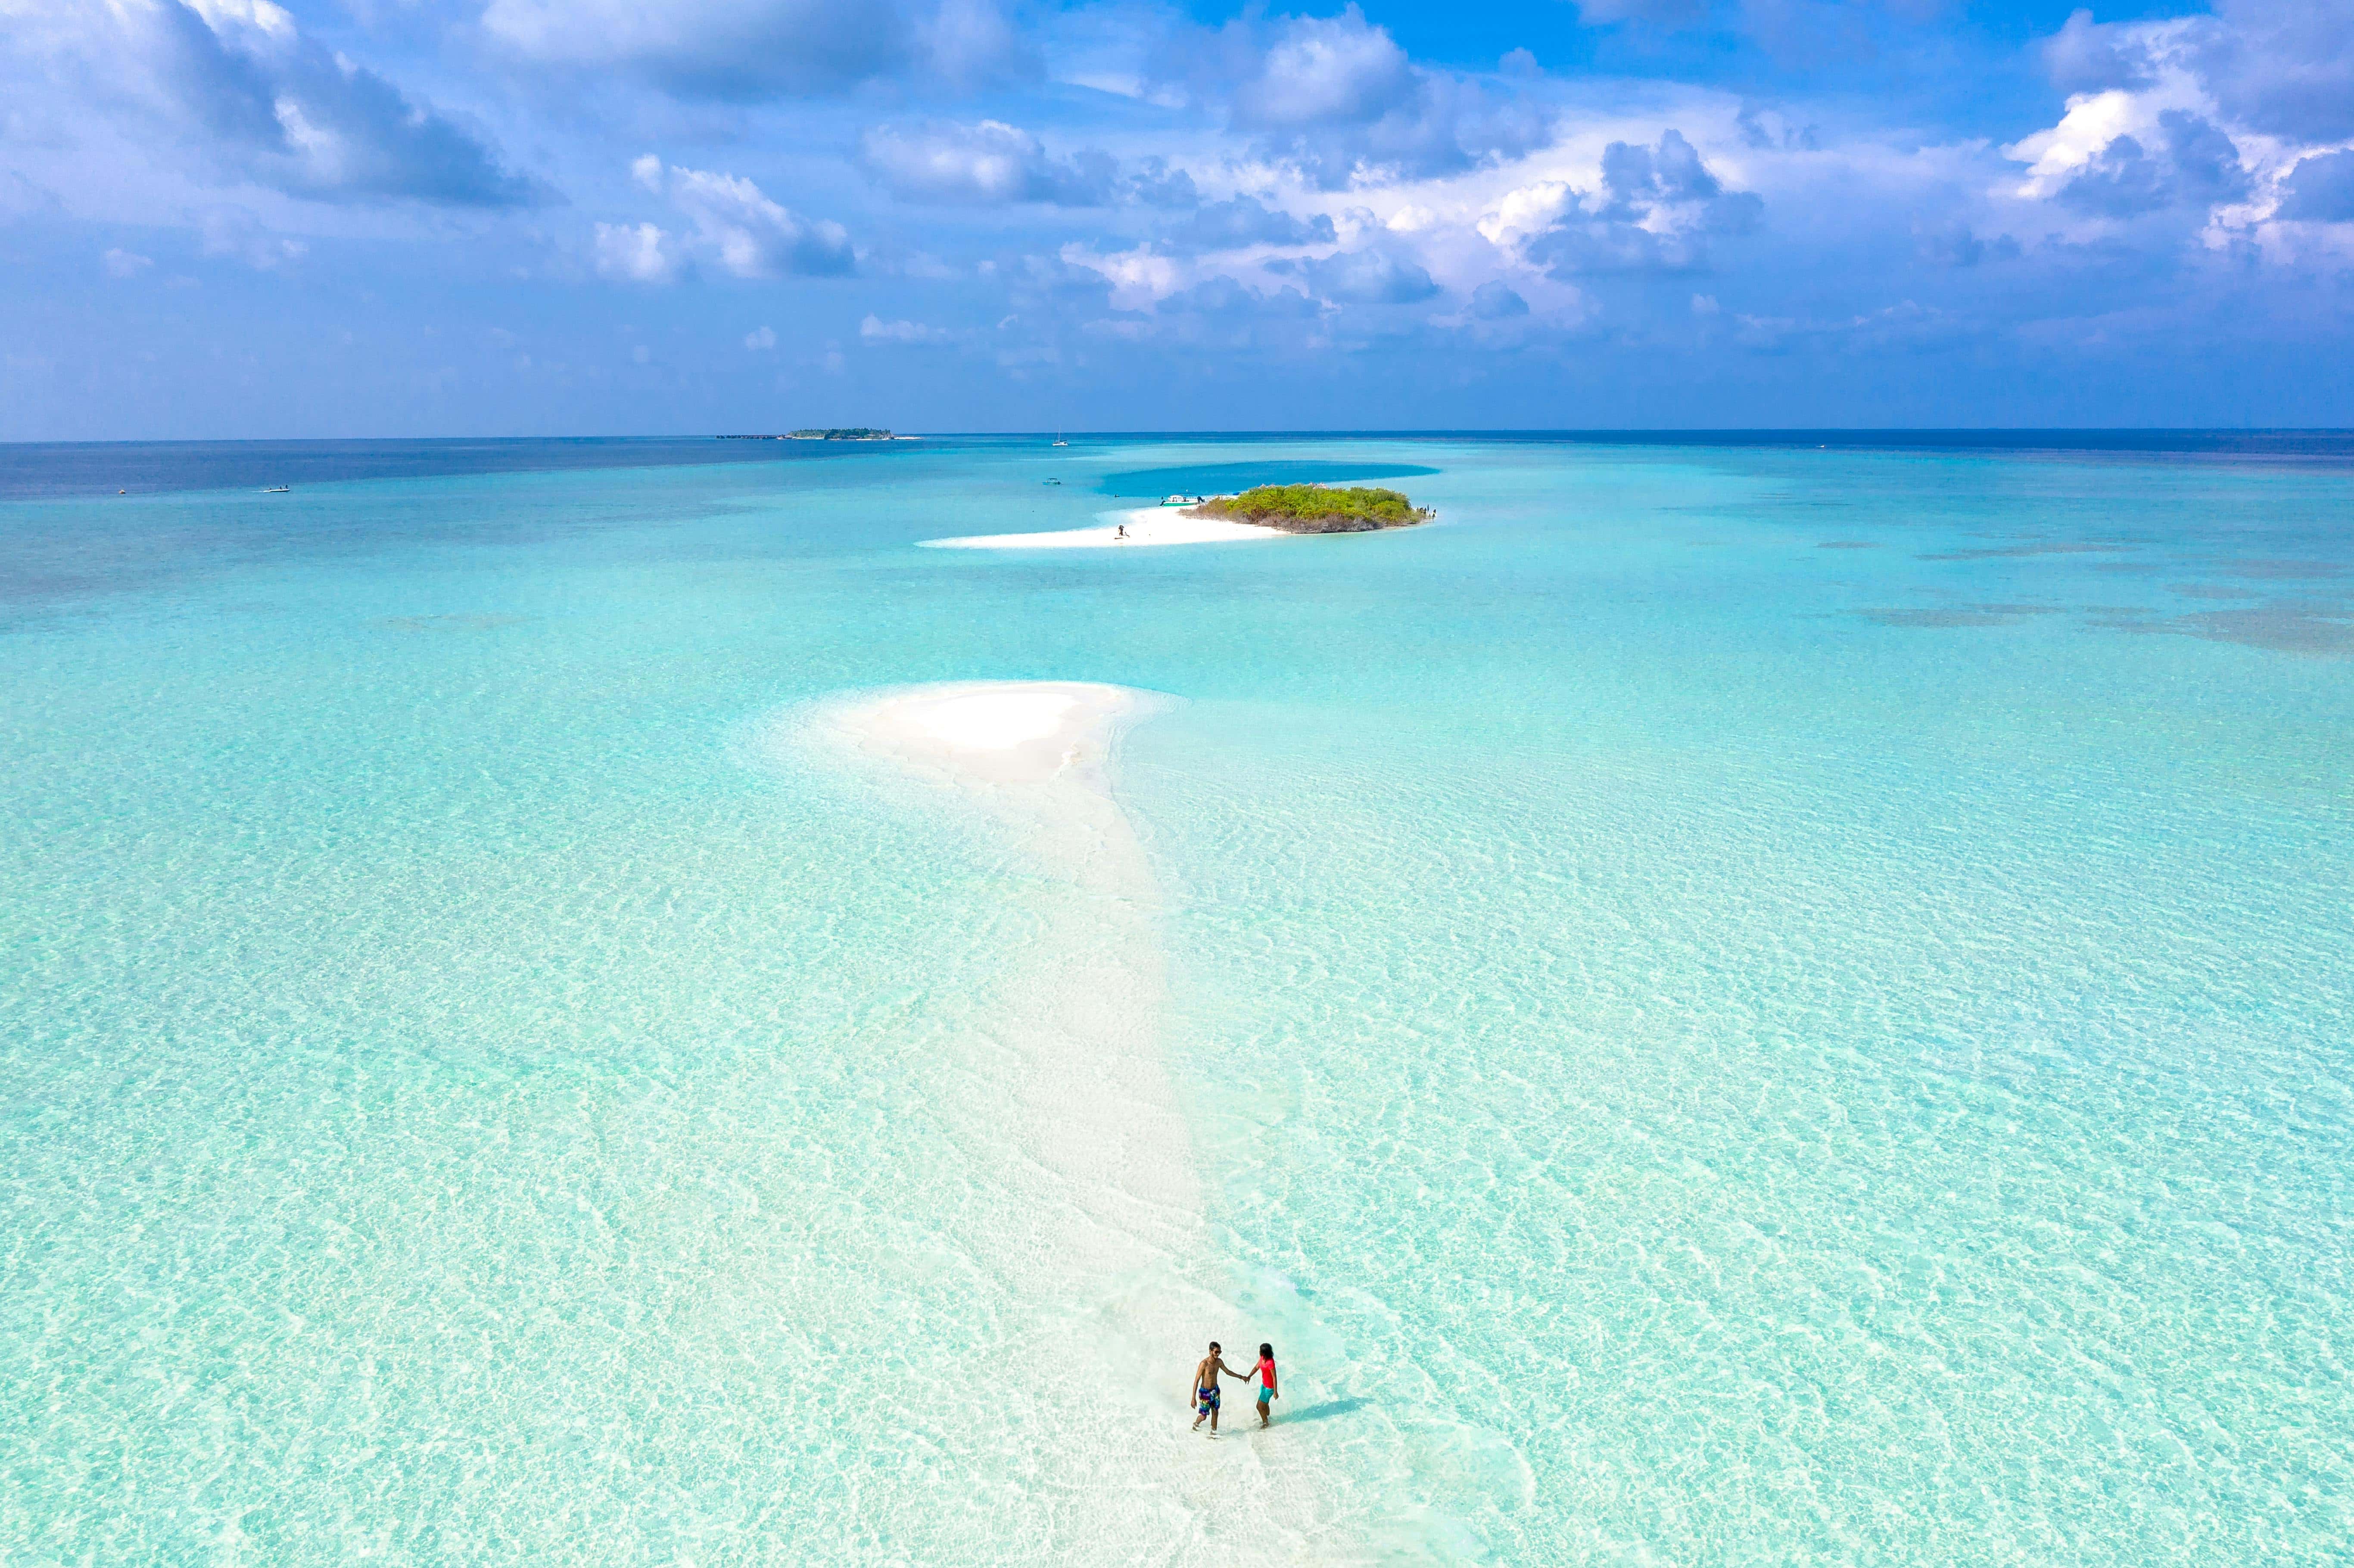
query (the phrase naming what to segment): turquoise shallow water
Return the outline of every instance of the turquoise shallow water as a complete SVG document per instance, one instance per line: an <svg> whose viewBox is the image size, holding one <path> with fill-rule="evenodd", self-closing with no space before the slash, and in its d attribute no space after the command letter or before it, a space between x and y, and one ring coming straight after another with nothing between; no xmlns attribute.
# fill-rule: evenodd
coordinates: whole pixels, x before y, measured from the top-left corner
<svg viewBox="0 0 2354 1568"><path fill-rule="evenodd" d="M1322 1562L2336 1563L2354 1552L2354 470L2245 457L1309 440L950 443L765 464L385 473L258 494L198 488L2 503L0 863L0 1557L45 1561L1172 1561L1254 1535L1145 1476L1088 1472L1082 1406L1127 1404L1051 1375L1090 1304L1020 1249L1042 1198L1002 1105L1002 997L1055 969L1085 909L950 812L916 810L763 743L775 716L815 697L905 683L1002 677L1114 682L1184 698L1128 737L1116 788L1161 890L1158 1046L1189 1123L1208 1252L1186 1266L1231 1309L1204 1331L1284 1351L1287 1443L1339 1499L1292 1554ZM1402 535L1142 552L931 553L917 539L1086 524L1136 472L1290 461L1437 471L1398 481L1442 521Z"/></svg>

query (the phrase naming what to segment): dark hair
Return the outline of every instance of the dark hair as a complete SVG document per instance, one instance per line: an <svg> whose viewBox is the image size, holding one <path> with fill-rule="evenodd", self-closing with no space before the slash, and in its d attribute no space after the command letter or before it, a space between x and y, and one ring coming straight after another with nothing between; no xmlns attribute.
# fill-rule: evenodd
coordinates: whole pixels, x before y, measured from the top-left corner
<svg viewBox="0 0 2354 1568"><path fill-rule="evenodd" d="M1263 1342L1259 1348L1259 1354L1264 1358L1272 1359L1273 1353L1272 1344Z"/></svg>
<svg viewBox="0 0 2354 1568"><path fill-rule="evenodd" d="M1216 1341L1211 1341L1208 1348L1213 1351L1216 1351L1222 1349L1221 1345Z"/></svg>

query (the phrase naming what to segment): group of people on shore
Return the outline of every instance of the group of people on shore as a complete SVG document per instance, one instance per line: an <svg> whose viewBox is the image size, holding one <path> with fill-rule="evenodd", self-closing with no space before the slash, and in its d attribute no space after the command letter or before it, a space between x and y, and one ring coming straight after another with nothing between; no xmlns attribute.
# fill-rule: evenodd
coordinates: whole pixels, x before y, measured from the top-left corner
<svg viewBox="0 0 2354 1568"><path fill-rule="evenodd" d="M1192 1402L1198 1410L1192 1429L1198 1432L1206 1418L1213 1436L1217 1433L1221 1402L1220 1377L1232 1377L1247 1384L1256 1379L1259 1383L1257 1408L1262 1428L1271 1424L1271 1402L1278 1396L1277 1370L1271 1344L1263 1342L1258 1348L1258 1363L1248 1372L1237 1372L1224 1361L1221 1344L1212 1340L1205 1355L1197 1365L1192 1383Z"/></svg>

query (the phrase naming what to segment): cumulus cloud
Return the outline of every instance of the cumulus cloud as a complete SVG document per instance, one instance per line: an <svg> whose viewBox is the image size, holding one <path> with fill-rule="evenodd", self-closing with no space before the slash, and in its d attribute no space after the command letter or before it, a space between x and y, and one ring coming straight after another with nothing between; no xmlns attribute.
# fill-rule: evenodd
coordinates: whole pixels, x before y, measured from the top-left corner
<svg viewBox="0 0 2354 1568"><path fill-rule="evenodd" d="M777 342L777 335L771 326L764 325L745 335L743 340L744 345L748 351L759 352L773 350Z"/></svg>
<svg viewBox="0 0 2354 1568"><path fill-rule="evenodd" d="M1652 146L1613 141L1603 152L1598 189L1582 190L1564 182L1544 182L1510 193L1479 228L1500 245L1517 239L1525 260L1556 278L1599 272L1695 270L1708 266L1710 239L1750 231L1759 224L1763 200L1753 193L1728 191L1683 133L1670 127Z"/></svg>
<svg viewBox="0 0 2354 1568"><path fill-rule="evenodd" d="M1464 78L1416 65L1384 28L1369 22L1353 3L1334 17L1297 16L1233 23L1194 65L1193 92L1225 105L1229 125L1256 138L1264 155L1289 164L1326 189L1447 174L1541 145L1548 133L1542 116Z"/></svg>
<svg viewBox="0 0 2354 1568"><path fill-rule="evenodd" d="M2301 159L2282 182L2282 196L2277 216L2286 220L2330 223L2354 223L2354 149L2320 154Z"/></svg>
<svg viewBox="0 0 2354 1568"><path fill-rule="evenodd" d="M2227 120L2262 132L2300 142L2338 141L2354 136L2354 0L2221 0L2211 19L2202 19L2187 29L2184 39L2199 74Z"/></svg>
<svg viewBox="0 0 2354 1568"><path fill-rule="evenodd" d="M2198 222L2243 226L2263 220L2267 193L2279 217L2316 209L2296 170L2354 136L2354 0L2225 0L2209 16L2103 25L2080 10L2044 46L2044 61L2055 83L2072 93L2059 122L2004 150L2030 168L2018 195L2051 200L2088 217L2115 220L2180 208Z"/></svg>
<svg viewBox="0 0 2354 1568"><path fill-rule="evenodd" d="M1960 222L1937 222L1914 227L1916 253L1925 260L1938 267L1959 269L1975 267L1990 259L2000 260L2018 258L2021 249L2016 238L2009 234L1999 235L1990 240L1976 233L1968 224Z"/></svg>
<svg viewBox="0 0 2354 1568"><path fill-rule="evenodd" d="M1193 250L1208 251L1236 249L1256 246L1291 246L1336 243L1337 234L1331 217L1319 212L1305 218L1269 207L1254 196L1242 196L1199 207L1184 223L1173 227L1167 237L1174 243Z"/></svg>
<svg viewBox="0 0 2354 1568"><path fill-rule="evenodd" d="M599 222L594 226L593 253L596 269L600 275L619 280L648 283L666 283L675 280L685 264L684 249L676 238L652 222L615 226Z"/></svg>
<svg viewBox="0 0 2354 1568"><path fill-rule="evenodd" d="M1163 316L1189 315L1229 319L1308 319L1322 315L1321 307L1298 288L1283 287L1264 292L1254 291L1232 276L1221 273L1204 279L1160 301L1156 313Z"/></svg>
<svg viewBox="0 0 2354 1568"><path fill-rule="evenodd" d="M2133 135L2119 135L2079 167L2057 193L2062 204L2093 214L2121 218L2179 205L2210 206L2245 197L2250 183L2233 142L2211 122L2185 110L2164 110L2158 115L2158 127L2147 146Z"/></svg>
<svg viewBox="0 0 2354 1568"><path fill-rule="evenodd" d="M67 0L13 0L0 16L16 43L44 57L56 72L80 79L90 107L111 106L164 129L205 163L292 195L329 201L404 198L452 207L503 207L530 204L543 195L532 182L506 170L481 137L377 74L306 36L290 13L267 0L118 0L101 5Z"/></svg>
<svg viewBox="0 0 2354 1568"><path fill-rule="evenodd" d="M647 283L673 282L692 264L708 264L737 278L767 280L790 276L839 276L855 270L855 254L846 231L839 223L808 218L769 199L752 180L739 176L664 164L651 154L632 164L632 176L642 187L665 197L690 227L676 234L652 223L595 226L594 255L598 270L606 276Z"/></svg>
<svg viewBox="0 0 2354 1568"><path fill-rule="evenodd" d="M1479 285L1470 297L1469 313L1475 319L1484 321L1499 321L1530 314L1530 308L1522 295L1500 280L1491 280Z"/></svg>
<svg viewBox="0 0 2354 1568"><path fill-rule="evenodd" d="M910 344L946 343L955 335L947 330L907 320L884 321L870 313L861 321L860 333L862 340L871 343Z"/></svg>
<svg viewBox="0 0 2354 1568"><path fill-rule="evenodd" d="M1316 293L1337 302L1373 304L1405 304L1428 299L1440 291L1428 272L1420 265L1376 249L1361 249L1298 263L1298 269Z"/></svg>
<svg viewBox="0 0 2354 1568"><path fill-rule="evenodd" d="M2059 32L2044 42L2041 52L2047 72L2055 86L2068 94L2146 86L2151 81L2155 67L2147 30L2126 25L2095 23L2089 9L2073 12Z"/></svg>
<svg viewBox="0 0 2354 1568"><path fill-rule="evenodd" d="M908 128L884 126L868 131L861 140L860 157L864 167L902 199L987 206L1033 202L1076 207L1099 206L1111 199L1118 172L1114 161L1102 152L1085 151L1067 158L1055 158L1030 133L1000 121L983 121L976 124L935 123Z"/></svg>
<svg viewBox="0 0 2354 1568"><path fill-rule="evenodd" d="M154 265L152 258L116 248L108 249L101 255L101 266L108 275L119 279L128 279L137 276Z"/></svg>
<svg viewBox="0 0 2354 1568"><path fill-rule="evenodd" d="M1260 129L1341 123L1369 124L1389 116L1417 85L1416 72L1406 55L1384 28L1369 24L1353 4L1337 17L1288 17L1258 64L1257 75L1236 90L1233 114L1236 123Z"/></svg>
<svg viewBox="0 0 2354 1568"><path fill-rule="evenodd" d="M683 96L739 101L840 92L877 79L915 75L960 83L984 80L1018 64L1022 52L1017 35L991 0L491 0L482 17L486 32L514 51L535 60L587 68L626 69Z"/></svg>
<svg viewBox="0 0 2354 1568"><path fill-rule="evenodd" d="M1172 169L1160 157L1143 159L1129 171L1124 180L1125 193L1129 200L1146 207L1179 208L1194 207L1200 203L1200 193L1190 175L1182 169Z"/></svg>

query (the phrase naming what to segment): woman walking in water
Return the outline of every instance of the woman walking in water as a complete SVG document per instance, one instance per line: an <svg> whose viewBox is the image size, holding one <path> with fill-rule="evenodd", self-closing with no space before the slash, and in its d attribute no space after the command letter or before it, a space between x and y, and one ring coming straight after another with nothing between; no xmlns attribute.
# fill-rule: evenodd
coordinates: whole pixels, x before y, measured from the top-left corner
<svg viewBox="0 0 2354 1568"><path fill-rule="evenodd" d="M1263 1428L1271 1423L1271 1401L1278 1396L1277 1370L1271 1344L1263 1342L1258 1349L1259 1359L1255 1370L1243 1380L1247 1383L1250 1377L1257 1377L1260 1383L1257 1404L1257 1413Z"/></svg>

